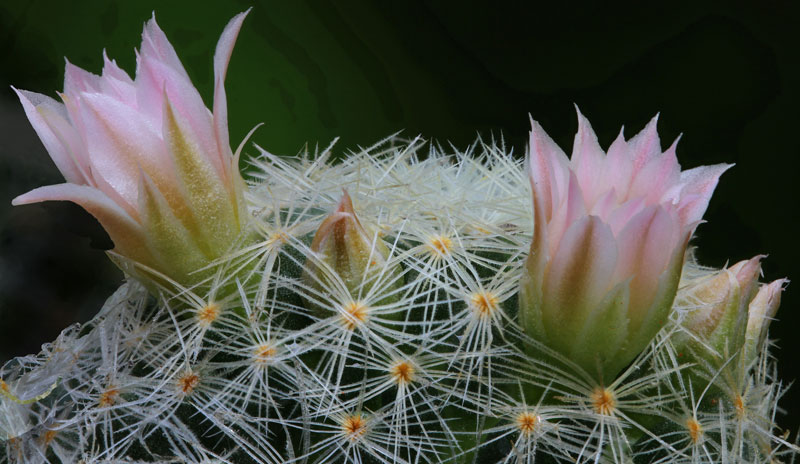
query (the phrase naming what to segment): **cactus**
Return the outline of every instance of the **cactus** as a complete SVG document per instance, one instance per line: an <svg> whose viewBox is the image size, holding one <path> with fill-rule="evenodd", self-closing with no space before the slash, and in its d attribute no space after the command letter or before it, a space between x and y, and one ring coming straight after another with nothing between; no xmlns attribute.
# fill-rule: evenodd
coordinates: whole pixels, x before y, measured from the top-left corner
<svg viewBox="0 0 800 464"><path fill-rule="evenodd" d="M478 140L464 153L393 136L332 163L334 146L286 159L259 148L250 163L248 185L241 190L247 214L242 231L221 254L186 274L169 275L116 251L109 254L130 276L88 324L71 326L38 354L13 359L0 369L0 437L6 441L0 462L102 463L107 462L276 463L516 463L543 462L650 463L776 462L794 459L800 448L774 424L779 400L787 388L777 377L766 328L777 306L783 280L761 289L751 277L740 291L733 271L703 268L687 251L676 293L658 301L673 301L655 337L617 372L593 372L584 352L579 363L563 349L556 349L519 321L531 295L520 301L535 235L532 164L513 156L501 142ZM726 326L714 331L740 337L730 343L708 343L695 321L714 319L714 310L735 307L736 330ZM720 275L737 287L735 296L714 293Z"/></svg>
<svg viewBox="0 0 800 464"><path fill-rule="evenodd" d="M447 154L418 140L387 139L336 164L329 163L330 150L287 160L262 151L254 161L248 204L256 239L217 262L214 277L205 285L177 290L165 285L152 296L136 279L127 280L88 325L70 327L40 354L14 359L0 370L6 460L20 462L228 462L548 462L771 462L798 449L776 430L773 420L784 387L776 377L766 342L754 362L746 363L735 357L721 367L691 361L674 343L689 333L680 324L692 310L692 283L713 272L688 261L671 319L646 350L607 387L568 368L571 362L526 336L516 321L518 285L532 232L531 199L523 164L496 144L477 142L469 152ZM348 288L331 266L309 248L314 234L340 200L345 186L361 221L373 229L371 238L389 251L360 287ZM329 274L312 286L303 274L308 261Z"/></svg>

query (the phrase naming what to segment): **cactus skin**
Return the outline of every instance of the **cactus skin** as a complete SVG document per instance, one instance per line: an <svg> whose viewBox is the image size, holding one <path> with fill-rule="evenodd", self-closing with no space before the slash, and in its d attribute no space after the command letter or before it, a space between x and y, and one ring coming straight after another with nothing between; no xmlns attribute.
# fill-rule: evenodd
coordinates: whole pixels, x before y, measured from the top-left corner
<svg viewBox="0 0 800 464"><path fill-rule="evenodd" d="M181 462L282 463L594 462L637 463L715 462L776 462L793 458L799 449L773 423L778 400L786 388L777 377L765 342L754 361L714 366L688 363L672 342L687 335L680 322L692 311L690 295L677 298L668 324L644 352L609 385L600 385L558 355L526 337L516 321L518 287L532 234L531 195L522 163L497 144L478 142L466 153L444 153L417 140L387 139L336 164L329 164L330 150L287 160L262 151L255 159L248 199L254 241L218 262L212 283L179 292L166 286L153 296L135 280L126 281L87 326L72 326L39 354L14 359L0 369L0 432L5 443L0 462L19 463ZM389 251L382 264L387 272L371 272L363 286L344 285L335 275L309 286L302 271L314 255L309 247L316 230L339 202L343 186L349 192L359 219ZM714 272L687 259L684 282Z"/></svg>

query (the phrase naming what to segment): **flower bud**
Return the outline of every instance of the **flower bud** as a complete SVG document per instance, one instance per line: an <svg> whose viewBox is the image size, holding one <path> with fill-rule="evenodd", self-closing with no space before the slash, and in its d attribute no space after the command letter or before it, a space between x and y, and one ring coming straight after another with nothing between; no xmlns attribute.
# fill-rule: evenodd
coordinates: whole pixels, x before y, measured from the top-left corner
<svg viewBox="0 0 800 464"><path fill-rule="evenodd" d="M214 60L215 83L213 113L208 110L163 32L153 18L145 24L134 80L106 56L102 75L98 76L67 63L62 103L40 94L24 91L17 92L26 114L56 165L66 179L66 183L41 187L19 196L11 202L16 205L52 200L63 200L77 203L98 219L114 243L116 253L139 264L137 275L152 275L149 270L187 286L194 285L208 275L201 270L224 255L240 234L247 218L243 181L238 169L238 153L233 155L229 144L224 79L234 43L246 13L242 13L229 21L217 45Z"/></svg>
<svg viewBox="0 0 800 464"><path fill-rule="evenodd" d="M788 279L780 279L771 283L762 285L755 296L750 303L748 309L749 309L745 339L745 359L748 365L756 358L761 351L767 336L769 326L780 305L781 294Z"/></svg>
<svg viewBox="0 0 800 464"><path fill-rule="evenodd" d="M578 130L570 160L537 123L533 121L527 162L533 195L534 231L520 289L520 320L529 335L565 356L601 381L609 382L648 345L667 320L676 294L688 240L702 217L719 177L729 165L704 166L681 172L675 153L675 144L662 154L654 118L641 133L627 141L620 135L605 154L587 120L578 112Z"/></svg>
<svg viewBox="0 0 800 464"><path fill-rule="evenodd" d="M311 249L315 256L306 261L304 276L307 285L316 290L323 298L339 289L345 289L351 299L358 300L364 299L374 290L388 296L375 298L375 304L385 304L398 298L393 292L400 284L401 280L398 276L399 266L386 263L390 255L389 249L377 235L363 226L356 214L349 194L345 190L339 205L320 225L312 241ZM311 306L319 307L319 303Z"/></svg>
<svg viewBox="0 0 800 464"><path fill-rule="evenodd" d="M761 269L760 265L761 255L748 260L737 263L729 268L701 278L687 284L681 291L679 297L679 304L690 309L683 321L683 326L694 335L694 340L690 343L695 353L719 366L740 351L745 341L745 331L748 319L748 306L756 292Z"/></svg>

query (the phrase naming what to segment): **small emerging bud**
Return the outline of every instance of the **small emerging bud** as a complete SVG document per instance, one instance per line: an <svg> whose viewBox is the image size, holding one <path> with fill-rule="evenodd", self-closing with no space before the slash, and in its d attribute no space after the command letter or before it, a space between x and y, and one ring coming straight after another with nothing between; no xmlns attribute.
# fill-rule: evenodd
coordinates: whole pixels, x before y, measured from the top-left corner
<svg viewBox="0 0 800 464"><path fill-rule="evenodd" d="M684 327L696 336L703 348L692 343L695 353L706 358L711 357L715 364L726 361L729 357L739 352L744 343L748 314L748 305L755 294L761 269L760 264L761 256L757 256L749 260L740 262L709 276L703 277L691 283L681 291L681 302L687 306L695 308L688 313L683 323Z"/></svg>
<svg viewBox="0 0 800 464"><path fill-rule="evenodd" d="M780 305L781 296L784 286L788 281L787 279L780 279L767 284L762 285L755 296L749 304L749 311L745 339L745 359L748 365L756 358L761 350L766 339L769 326Z"/></svg>
<svg viewBox="0 0 800 464"><path fill-rule="evenodd" d="M350 297L357 299L365 298L379 281L384 282L385 288L375 289L388 296L374 300L382 305L397 299L393 292L401 282L396 273L400 269L395 264L391 269L387 269L390 251L382 240L363 226L356 214L349 194L345 191L335 211L322 222L312 241L311 249L316 255L315 259L307 260L304 273L305 282L322 295L343 284Z"/></svg>

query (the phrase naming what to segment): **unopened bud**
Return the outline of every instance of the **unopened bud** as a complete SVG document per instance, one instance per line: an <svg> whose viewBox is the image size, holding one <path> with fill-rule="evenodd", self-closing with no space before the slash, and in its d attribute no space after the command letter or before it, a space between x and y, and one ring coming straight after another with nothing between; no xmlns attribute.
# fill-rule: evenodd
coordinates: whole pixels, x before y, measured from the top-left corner
<svg viewBox="0 0 800 464"><path fill-rule="evenodd" d="M706 348L697 350L698 354L705 355L709 350L716 361L725 360L740 350L744 343L744 335L747 322L748 306L757 288L758 278L760 274L760 261L763 256L757 256L749 260L740 262L715 274L700 279L681 292L683 303L694 308L687 316L683 324Z"/></svg>
<svg viewBox="0 0 800 464"><path fill-rule="evenodd" d="M745 359L749 365L755 359L761 350L766 339L769 326L780 305L781 294L785 284L789 281L786 279L780 279L771 283L762 285L755 296L749 304L749 311L746 331L745 350Z"/></svg>
<svg viewBox="0 0 800 464"><path fill-rule="evenodd" d="M349 194L345 191L337 208L321 224L312 241L311 248L316 256L306 262L304 276L306 283L323 297L344 286L354 301L364 299L379 282L381 286L375 290L387 296L374 298L374 304L386 304L398 298L394 291L402 282L397 273L400 267L388 263L390 251L384 242L376 235L363 226L356 214Z"/></svg>

